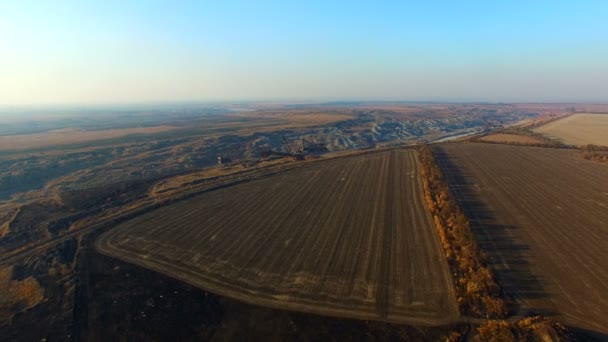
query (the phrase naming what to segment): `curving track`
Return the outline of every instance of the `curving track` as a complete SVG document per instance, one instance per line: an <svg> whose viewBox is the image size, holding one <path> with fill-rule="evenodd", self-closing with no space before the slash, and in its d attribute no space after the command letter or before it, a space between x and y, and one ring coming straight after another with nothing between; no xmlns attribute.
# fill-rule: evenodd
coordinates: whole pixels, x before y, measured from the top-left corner
<svg viewBox="0 0 608 342"><path fill-rule="evenodd" d="M413 324L443 324L457 321L458 313L453 294L452 281L428 212L423 204L421 184L414 150L395 150L340 159L291 171L251 182L209 192L185 201L158 209L121 224L99 238L96 245L101 252L164 273L215 293L254 304L321 314Z"/></svg>

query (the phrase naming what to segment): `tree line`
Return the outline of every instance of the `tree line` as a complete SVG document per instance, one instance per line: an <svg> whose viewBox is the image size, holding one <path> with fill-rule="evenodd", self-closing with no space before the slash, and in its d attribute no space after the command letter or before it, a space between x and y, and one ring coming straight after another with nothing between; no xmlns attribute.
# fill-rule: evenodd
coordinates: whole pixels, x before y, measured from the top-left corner
<svg viewBox="0 0 608 342"><path fill-rule="evenodd" d="M483 140L479 137L470 138L468 141L472 142L500 144L515 145L537 147L555 148L559 148L572 149L577 147L573 145L567 145L560 141L546 136L540 133L534 131L527 127L510 127L499 130L493 133L499 133L516 135L529 137L537 141L532 143L528 142L516 142L518 141L500 142L487 140Z"/></svg>
<svg viewBox="0 0 608 342"><path fill-rule="evenodd" d="M427 144L418 148L418 158L423 182L425 203L433 216L435 225L456 286L457 301L461 312L466 315L489 318L501 318L506 317L508 313L507 304L503 298L501 289L495 280L492 272L485 263L484 257L476 241L468 219L457 203L451 192L444 176L436 161L432 150Z"/></svg>
<svg viewBox="0 0 608 342"><path fill-rule="evenodd" d="M538 341L556 338L562 341L572 341L583 340L584 335L580 336L572 330L557 321L538 315L525 316L514 322L504 320L510 313L502 292L491 271L486 264L484 256L475 239L469 221L451 193L449 186L430 146L424 145L417 148L420 170L423 182L425 203L431 212L455 283L458 304L462 314L486 319L473 331L457 329L450 334L446 340L452 342L470 340L482 342L499 341ZM467 337L472 332L472 336Z"/></svg>

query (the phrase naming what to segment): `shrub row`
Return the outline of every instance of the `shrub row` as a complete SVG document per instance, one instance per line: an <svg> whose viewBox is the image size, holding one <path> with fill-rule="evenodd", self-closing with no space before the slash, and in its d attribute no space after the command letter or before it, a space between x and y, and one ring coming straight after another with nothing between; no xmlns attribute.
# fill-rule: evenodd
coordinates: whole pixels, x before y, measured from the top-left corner
<svg viewBox="0 0 608 342"><path fill-rule="evenodd" d="M496 141L482 140L478 138L472 138L467 141L476 143L497 144L505 145L524 146L534 147L555 148L563 148L567 149L576 148L576 147L570 145L566 145L559 143L540 143L542 142L534 143L528 143L511 141L507 142L500 142Z"/></svg>
<svg viewBox="0 0 608 342"><path fill-rule="evenodd" d="M504 133L531 136L538 139L542 139L543 142L533 143L526 143L511 141L513 142L501 142L485 140L478 138L472 138L468 139L469 142L480 143L497 144L536 147L552 148L573 149L580 150L579 156L584 159L597 162L608 163L608 146L596 145L591 144L578 146L565 144L524 128L520 128L516 129L507 129L500 131Z"/></svg>
<svg viewBox="0 0 608 342"><path fill-rule="evenodd" d="M576 341L578 339L575 333L559 322L539 316L527 316L515 322L511 323L504 320L489 320L480 325L477 329L473 341L483 342L500 341Z"/></svg>
<svg viewBox="0 0 608 342"><path fill-rule="evenodd" d="M481 140L480 138L472 138L468 140L471 142L491 143L498 144L516 145L525 146L539 147L556 148L576 148L576 146L569 145L565 144L560 141L546 136L540 133L535 132L530 129L526 127L512 127L508 128L505 128L498 131L495 133L501 133L510 134L530 137L540 142L534 143L510 142L498 142Z"/></svg>
<svg viewBox="0 0 608 342"><path fill-rule="evenodd" d="M608 153L606 152L594 152L584 151L582 152L581 152L580 156L584 159L597 162L608 163Z"/></svg>
<svg viewBox="0 0 608 342"><path fill-rule="evenodd" d="M456 286L457 300L462 314L478 317L495 318L505 317L508 313L506 304L501 295L501 289L494 279L491 271L484 262L484 258L471 230L470 223L452 195L448 185L430 147L426 145L418 148L418 155L424 190L425 201L434 218L436 228L439 234L442 246L449 264Z"/></svg>
<svg viewBox="0 0 608 342"><path fill-rule="evenodd" d="M608 151L608 146L607 146L588 144L589 145L584 145L579 148L585 151L596 152L601 151L605 152Z"/></svg>
<svg viewBox="0 0 608 342"><path fill-rule="evenodd" d="M536 132L527 127L510 127L502 130L501 133L513 134L527 136L543 142L545 144L557 147L567 147L565 144L558 140L549 137L541 133Z"/></svg>

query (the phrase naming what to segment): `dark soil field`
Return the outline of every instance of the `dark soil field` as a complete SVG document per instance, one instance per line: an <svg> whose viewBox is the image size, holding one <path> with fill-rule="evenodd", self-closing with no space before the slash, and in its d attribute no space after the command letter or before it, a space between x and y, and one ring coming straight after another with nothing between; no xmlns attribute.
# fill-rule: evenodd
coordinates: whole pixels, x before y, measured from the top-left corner
<svg viewBox="0 0 608 342"><path fill-rule="evenodd" d="M95 253L91 253L88 270L87 302L76 310L79 319L76 323L75 340L90 341L279 341L357 340L364 338L381 341L390 340L444 340L453 327L414 327L387 323L333 318L249 305L211 294L205 291L146 269Z"/></svg>
<svg viewBox="0 0 608 342"><path fill-rule="evenodd" d="M451 188L470 218L474 232L483 250L487 253L490 264L507 294L516 300L519 315L533 311L562 320L572 326L608 339L608 168L604 165L576 158L573 150L470 143L436 145L435 154L450 183Z"/></svg>
<svg viewBox="0 0 608 342"><path fill-rule="evenodd" d="M46 254L31 258L13 268L18 278L31 274L40 280L47 298L31 309L24 308L9 320L0 320L0 341L22 342L41 341L324 341L388 340L433 341L445 340L450 333L462 326L418 327L386 323L336 318L268 308L250 305L218 296L156 272L100 254L90 249L87 242L79 245L74 241ZM65 273L45 278L49 260L58 257L69 265ZM73 258L71 262L63 257ZM62 252L70 255L61 256Z"/></svg>
<svg viewBox="0 0 608 342"><path fill-rule="evenodd" d="M121 224L99 238L96 244L100 252L155 270L212 292L252 304L328 315L423 325L447 324L458 319L451 278L430 216L423 203L421 185L414 151L397 150L316 163L282 174L214 191L156 210Z"/></svg>

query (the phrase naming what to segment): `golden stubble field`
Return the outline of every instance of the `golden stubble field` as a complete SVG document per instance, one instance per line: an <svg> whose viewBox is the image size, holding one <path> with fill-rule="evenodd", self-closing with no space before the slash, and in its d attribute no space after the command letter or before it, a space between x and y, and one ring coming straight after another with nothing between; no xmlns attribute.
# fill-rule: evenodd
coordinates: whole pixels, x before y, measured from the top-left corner
<svg viewBox="0 0 608 342"><path fill-rule="evenodd" d="M484 142L503 143L526 144L541 144L545 142L530 136L521 135L506 133L497 133L484 136L479 139Z"/></svg>
<svg viewBox="0 0 608 342"><path fill-rule="evenodd" d="M99 238L96 245L101 252L166 274L215 293L253 304L327 315L427 325L447 324L458 319L452 280L429 213L424 205L415 152L410 150L396 150L314 163L300 169L203 194L194 198L156 210L121 224Z"/></svg>
<svg viewBox="0 0 608 342"><path fill-rule="evenodd" d="M608 146L608 114L576 114L549 123L536 128L535 131L560 140L567 144L580 145L584 145L588 144Z"/></svg>

